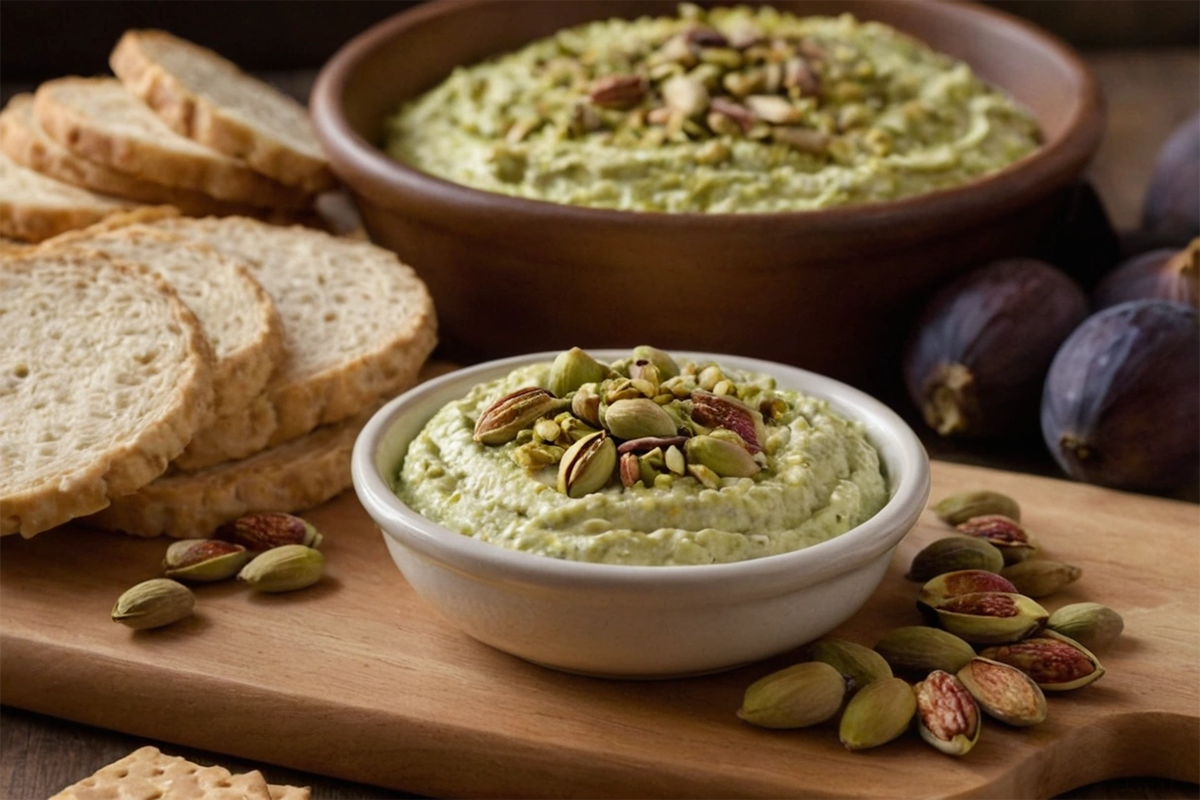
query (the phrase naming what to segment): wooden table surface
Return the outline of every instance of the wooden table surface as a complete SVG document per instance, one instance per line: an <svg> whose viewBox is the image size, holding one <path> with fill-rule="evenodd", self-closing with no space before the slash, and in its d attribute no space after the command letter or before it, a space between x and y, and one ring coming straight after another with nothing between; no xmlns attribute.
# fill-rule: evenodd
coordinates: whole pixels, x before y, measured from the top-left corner
<svg viewBox="0 0 1200 800"><path fill-rule="evenodd" d="M1127 231L1136 225L1145 188L1159 144L1174 126L1196 112L1200 90L1200 54L1190 49L1160 49L1152 51L1103 51L1085 54L1105 89L1109 112L1107 137L1089 173L1118 229ZM139 738L59 720L6 706L0 708L0 799L45 798L147 742ZM166 751L203 763L218 763L236 772L260 768L271 782L311 785L314 798L380 798L412 796L374 787L365 786L166 744L159 745ZM1074 798L1194 798L1200 796L1195 785L1153 778L1128 778L1084 786L1060 796ZM1053 466L1043 452L975 452L961 446L926 437L927 446L934 457L1054 474ZM312 80L313 72L277 76L280 82L303 94ZM6 86L5 96L18 87Z"/></svg>

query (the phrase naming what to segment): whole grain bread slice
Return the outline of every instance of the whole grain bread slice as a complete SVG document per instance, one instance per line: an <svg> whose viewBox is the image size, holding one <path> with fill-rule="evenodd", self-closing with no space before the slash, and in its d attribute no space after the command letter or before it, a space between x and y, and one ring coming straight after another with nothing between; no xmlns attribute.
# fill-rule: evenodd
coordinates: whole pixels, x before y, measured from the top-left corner
<svg viewBox="0 0 1200 800"><path fill-rule="evenodd" d="M226 201L282 210L297 210L311 206L311 194L280 183L250 168L246 162L224 155L176 133L116 79L67 77L41 83L35 94L34 114L46 134L79 156L151 182L198 191Z"/></svg>
<svg viewBox="0 0 1200 800"><path fill-rule="evenodd" d="M25 242L39 242L69 230L85 227L111 215L133 208L133 204L120 199L101 195L82 188L58 181L19 165L0 151L0 235Z"/></svg>
<svg viewBox="0 0 1200 800"><path fill-rule="evenodd" d="M160 476L196 432L211 419L213 355L197 319L165 281L146 268L94 253L38 251L0 258L0 402L0 533L30 536L72 519L104 509L115 497L133 492Z"/></svg>
<svg viewBox="0 0 1200 800"><path fill-rule="evenodd" d="M346 419L414 385L420 368L436 344L436 320L432 300L423 282L391 252L366 242L349 240L301 226L281 227L246 218L172 218L151 223L156 227L205 243L244 262L273 300L283 322L285 357L266 390L277 419L268 443L274 445L302 435L318 426Z"/></svg>
<svg viewBox="0 0 1200 800"><path fill-rule="evenodd" d="M0 149L18 164L59 181L128 200L152 204L169 204L192 216L240 214L255 214L254 206L222 201L199 192L146 181L99 163L84 159L46 134L41 128L34 113L34 95L22 93L13 96L0 114Z"/></svg>
<svg viewBox="0 0 1200 800"><path fill-rule="evenodd" d="M350 459L356 437L374 409L370 409L353 418L319 428L307 434L244 459L226 462L200 471L164 475L131 494L118 498L104 510L83 520L85 524L147 537L166 535L177 538L207 538L221 524L247 514L268 511L295 513L320 505L351 486Z"/></svg>
<svg viewBox="0 0 1200 800"><path fill-rule="evenodd" d="M243 72L239 67L213 51L160 30L129 30L123 35L110 55L110 66L127 89L153 109L173 130L206 146L246 161L251 167L279 181L314 193L332 188L336 181L313 131L305 107L268 84Z"/></svg>

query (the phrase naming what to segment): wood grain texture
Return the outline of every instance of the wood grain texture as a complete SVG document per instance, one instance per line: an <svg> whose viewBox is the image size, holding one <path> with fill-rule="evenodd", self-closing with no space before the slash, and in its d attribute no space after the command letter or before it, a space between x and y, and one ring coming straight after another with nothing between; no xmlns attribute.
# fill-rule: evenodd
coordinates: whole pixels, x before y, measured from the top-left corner
<svg viewBox="0 0 1200 800"><path fill-rule="evenodd" d="M462 636L416 597L389 560L379 535L350 492L308 515L326 534L327 576L315 588L293 595L258 597L230 584L199 587L196 617L161 631L133 633L107 620L109 606L127 585L156 574L164 543L65 528L29 540L0 542L0 693L10 705L181 745L423 794L446 796L847 796L1049 796L1098 780L1140 774L1193 782L1200 780L1200 595L1194 578L1200 559L1197 506L1025 475L936 462L934 499L961 488L988 486L1018 496L1050 556L1082 566L1084 578L1046 604L1049 608L1086 599L1109 603L1126 617L1126 634L1102 656L1109 674L1088 689L1051 698L1048 722L1027 731L989 725L979 746L963 760L943 756L912 737L869 753L847 753L830 727L794 732L761 731L738 722L733 713L750 681L799 658L796 652L722 674L668 682L610 681L563 674L517 660ZM904 543L877 594L838 634L868 644L892 626L918 623L914 585L900 577L915 551L947 529L928 515Z"/></svg>

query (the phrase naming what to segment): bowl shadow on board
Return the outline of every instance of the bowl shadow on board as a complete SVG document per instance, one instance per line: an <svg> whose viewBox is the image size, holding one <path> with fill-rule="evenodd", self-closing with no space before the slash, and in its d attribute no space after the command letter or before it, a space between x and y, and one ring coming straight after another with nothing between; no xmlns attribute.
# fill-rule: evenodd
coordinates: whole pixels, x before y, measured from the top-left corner
<svg viewBox="0 0 1200 800"><path fill-rule="evenodd" d="M343 46L319 74L310 105L314 125L336 171L347 184L371 237L415 267L433 294L440 321L440 355L464 362L588 343L624 347L646 343L665 348L737 353L792 364L867 388L898 375L899 345L921 303L952 276L988 259L1036 252L1052 237L1073 185L1098 147L1104 119L1099 89L1085 64L1063 43L1026 22L980 5L899 0L780 0L773 5L802 14L852 13L885 22L969 63L984 79L1006 91L1035 113L1044 134L1043 148L1008 168L963 186L897 201L798 213L717 215L623 212L574 207L491 194L444 182L392 161L380 150L385 119L405 101L438 83L456 66L514 49L568 26L604 17L675 13L675 3L644 0L579 0L557 3L529 0L470 0L424 5L381 22Z"/></svg>

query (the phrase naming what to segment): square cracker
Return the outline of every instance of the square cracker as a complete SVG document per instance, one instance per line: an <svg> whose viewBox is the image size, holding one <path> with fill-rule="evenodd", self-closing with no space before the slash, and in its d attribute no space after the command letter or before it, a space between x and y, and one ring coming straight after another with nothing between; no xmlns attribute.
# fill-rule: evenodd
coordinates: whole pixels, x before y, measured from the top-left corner
<svg viewBox="0 0 1200 800"><path fill-rule="evenodd" d="M99 770L94 774L57 794L50 800L274 800L263 775L257 771L236 775L219 766L203 767L179 757L164 755L154 746L146 746Z"/></svg>
<svg viewBox="0 0 1200 800"><path fill-rule="evenodd" d="M268 786L272 800L311 800L311 789L308 787L301 787L286 785L281 785L269 784Z"/></svg>

